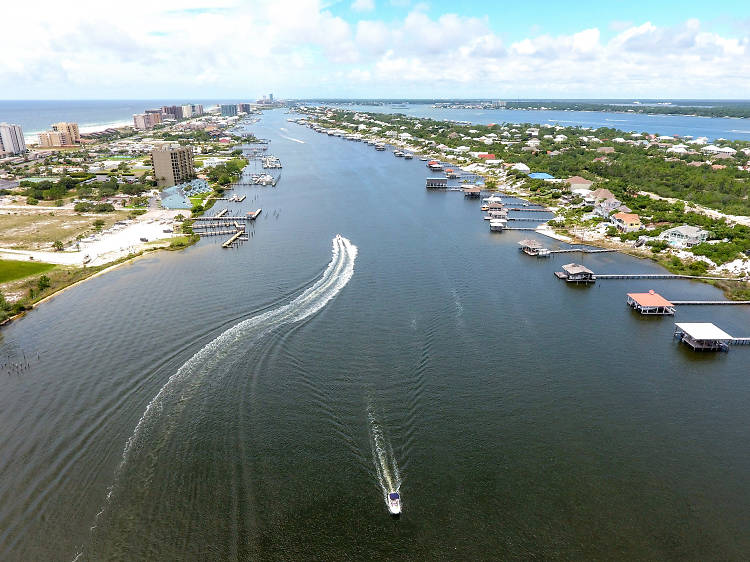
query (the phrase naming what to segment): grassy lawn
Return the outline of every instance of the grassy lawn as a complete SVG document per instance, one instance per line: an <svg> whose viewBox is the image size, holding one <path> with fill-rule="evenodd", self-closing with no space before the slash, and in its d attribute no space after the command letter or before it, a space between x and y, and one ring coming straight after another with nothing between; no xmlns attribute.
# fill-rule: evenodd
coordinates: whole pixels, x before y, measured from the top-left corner
<svg viewBox="0 0 750 562"><path fill-rule="evenodd" d="M72 212L60 211L38 213L29 213L23 212L4 214L0 214L0 247L15 249L36 250L51 250L53 241L59 240L65 243L74 239L80 234L85 236L93 232L93 222L99 218L105 221L103 228L107 228L117 221L127 218L127 213L122 211L95 215L79 215Z"/></svg>
<svg viewBox="0 0 750 562"><path fill-rule="evenodd" d="M54 268L54 264L27 261L5 260L0 260L0 284L33 275L41 274Z"/></svg>

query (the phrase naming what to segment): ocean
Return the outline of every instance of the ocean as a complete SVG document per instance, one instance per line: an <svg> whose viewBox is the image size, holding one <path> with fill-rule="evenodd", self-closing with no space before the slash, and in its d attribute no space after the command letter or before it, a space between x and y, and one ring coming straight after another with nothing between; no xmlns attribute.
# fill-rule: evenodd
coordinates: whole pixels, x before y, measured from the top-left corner
<svg viewBox="0 0 750 562"><path fill-rule="evenodd" d="M512 110L483 110L441 109L433 108L429 105L413 104L407 108L394 109L388 106L344 106L364 111L397 112L419 117L475 122L481 124L496 122L561 124L566 126L575 125L590 127L609 127L621 130L696 137L704 136L713 141L720 138L732 140L750 140L750 120L746 119L696 117L675 115L651 115L603 112ZM34 134L49 128L52 123L62 121L77 122L83 131L91 131L113 126L132 123L132 115L149 108L190 103L200 103L207 107L221 103L237 103L248 100L215 100L85 100L63 101L48 100L38 101L0 100L0 122L7 122L21 125L28 140L36 140Z"/></svg>

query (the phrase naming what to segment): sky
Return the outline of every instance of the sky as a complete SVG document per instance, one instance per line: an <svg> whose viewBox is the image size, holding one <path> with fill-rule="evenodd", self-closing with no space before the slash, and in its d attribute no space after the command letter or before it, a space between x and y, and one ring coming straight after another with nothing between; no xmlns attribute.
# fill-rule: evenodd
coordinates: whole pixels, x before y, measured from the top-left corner
<svg viewBox="0 0 750 562"><path fill-rule="evenodd" d="M549 1L345 0L131 0L122 3L109 0L40 0L33 2L8 2L2 9L4 24L0 32L0 99L82 99L257 98L272 91L276 98L583 98L750 99L750 4L745 0L580 1L572 2Z"/></svg>

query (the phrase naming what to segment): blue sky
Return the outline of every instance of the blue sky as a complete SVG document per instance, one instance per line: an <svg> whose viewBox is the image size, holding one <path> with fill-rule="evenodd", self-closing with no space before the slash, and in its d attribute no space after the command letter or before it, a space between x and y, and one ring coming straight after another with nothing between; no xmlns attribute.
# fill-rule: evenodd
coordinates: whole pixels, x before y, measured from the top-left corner
<svg viewBox="0 0 750 562"><path fill-rule="evenodd" d="M743 1L698 2L584 1L570 2L471 2L380 0L130 0L127 10L103 1L76 10L76 4L44 0L34 4L16 2L4 7L4 18L16 24L4 28L6 51L0 62L0 99L208 98L253 98L272 90L280 97L591 98L747 98L750 91L750 10Z"/></svg>
<svg viewBox="0 0 750 562"><path fill-rule="evenodd" d="M743 13L745 32L750 24L750 6L747 1L735 0L708 3L694 0L676 1L611 1L577 0L573 2L547 1L527 2L523 1L503 2L460 2L444 0L424 2L431 14L458 13L465 16L487 17L492 30L513 41L522 39L530 35L545 33L554 34L571 34L588 27L597 27L610 37L615 35L615 28L624 23L641 23L648 21L661 26L667 26L693 18L701 19L708 29L727 34L736 34L742 23ZM384 0L375 2L375 10L369 14L384 21L399 21L420 2ZM351 22L356 22L363 13L351 9L352 2L331 0L328 5L331 12Z"/></svg>

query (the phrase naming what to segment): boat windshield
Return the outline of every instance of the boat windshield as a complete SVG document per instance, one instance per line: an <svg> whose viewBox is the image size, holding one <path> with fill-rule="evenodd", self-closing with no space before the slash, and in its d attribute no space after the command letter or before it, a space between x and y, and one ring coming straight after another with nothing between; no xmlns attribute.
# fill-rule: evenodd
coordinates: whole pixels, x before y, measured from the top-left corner
<svg viewBox="0 0 750 562"><path fill-rule="evenodd" d="M391 493L390 492L389 497L392 500L396 500L400 499L400 497L398 493Z"/></svg>

